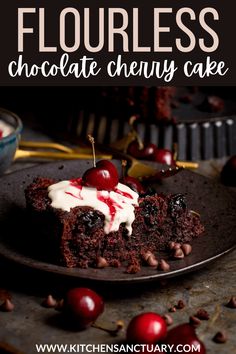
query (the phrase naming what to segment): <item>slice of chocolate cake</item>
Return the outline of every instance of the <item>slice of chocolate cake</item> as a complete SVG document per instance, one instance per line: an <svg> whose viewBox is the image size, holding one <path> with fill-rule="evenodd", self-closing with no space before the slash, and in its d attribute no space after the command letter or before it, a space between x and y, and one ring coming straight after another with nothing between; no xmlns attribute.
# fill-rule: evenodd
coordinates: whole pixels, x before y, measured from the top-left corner
<svg viewBox="0 0 236 354"><path fill-rule="evenodd" d="M166 249L171 241L182 243L190 242L193 238L199 236L204 230L198 214L189 210L186 204L185 198L182 194L166 195L147 195L141 197L127 186L120 183L111 190L100 190L92 186L86 186L81 178L74 180L58 182L52 179L42 178L37 178L32 184L28 186L25 193L28 210L32 213L35 228L42 230L48 239L47 245L50 249L53 259L55 254L60 263L68 267L76 267L85 268L90 266L101 268L108 266L118 267L124 264L127 272L134 273L138 271L143 264L156 265L147 261L149 254L153 255L153 259L158 256L158 252Z"/></svg>

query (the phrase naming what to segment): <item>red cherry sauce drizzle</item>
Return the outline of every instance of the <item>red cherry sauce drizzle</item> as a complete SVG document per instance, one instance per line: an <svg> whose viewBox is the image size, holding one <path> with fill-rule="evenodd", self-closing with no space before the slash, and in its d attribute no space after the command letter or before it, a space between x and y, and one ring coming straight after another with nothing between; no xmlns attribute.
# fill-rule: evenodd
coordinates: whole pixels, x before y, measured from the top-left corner
<svg viewBox="0 0 236 354"><path fill-rule="evenodd" d="M116 192L116 193L121 195L127 198L132 199L133 199L131 195L129 193L122 191L117 188L115 188L114 192Z"/></svg>
<svg viewBox="0 0 236 354"><path fill-rule="evenodd" d="M79 178L75 179L71 179L70 181L70 185L78 189L78 195L74 195L73 193L69 192L64 192L67 194L77 199L82 199L81 195L82 187L82 178Z"/></svg>
<svg viewBox="0 0 236 354"><path fill-rule="evenodd" d="M122 209L122 207L113 200L110 196L106 197L101 194L101 192L97 192L97 196L98 200L99 200L104 203L108 206L111 219L110 226L111 229L113 222L115 218L116 212L116 208L118 208Z"/></svg>

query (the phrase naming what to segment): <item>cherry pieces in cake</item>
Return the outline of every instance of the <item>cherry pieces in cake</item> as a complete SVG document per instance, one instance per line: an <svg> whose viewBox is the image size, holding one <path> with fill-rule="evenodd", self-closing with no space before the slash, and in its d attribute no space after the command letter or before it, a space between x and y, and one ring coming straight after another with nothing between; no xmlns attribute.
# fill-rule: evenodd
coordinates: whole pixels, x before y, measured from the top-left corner
<svg viewBox="0 0 236 354"><path fill-rule="evenodd" d="M150 344L154 344L164 339L166 335L167 331L167 327L166 322L163 317L158 314L151 312L140 314L134 317L129 324L127 330L127 338L128 342L133 343Z"/></svg>
<svg viewBox="0 0 236 354"><path fill-rule="evenodd" d="M166 344L174 346L173 348L173 352L175 352L177 347L180 345L184 346L185 345L194 346L199 348L197 352L201 354L205 354L206 350L204 344L198 339L194 326L193 326L188 323L184 323L175 327L168 331L165 341Z"/></svg>
<svg viewBox="0 0 236 354"><path fill-rule="evenodd" d="M69 290L66 296L64 309L66 313L73 321L78 327L82 329L87 327L94 323L98 317L104 310L104 303L101 297L97 293L92 290L88 288L84 288L76 288Z"/></svg>
<svg viewBox="0 0 236 354"><path fill-rule="evenodd" d="M236 155L234 155L227 161L223 168L221 172L221 179L222 183L228 186L236 186Z"/></svg>
<svg viewBox="0 0 236 354"><path fill-rule="evenodd" d="M119 181L119 178L118 173L116 168L110 161L106 160L100 160L96 165L96 167L91 168L86 171L83 175L82 180L84 185L88 187L91 187L96 188L99 190L105 190L109 191L114 190L114 189L117 185Z"/></svg>

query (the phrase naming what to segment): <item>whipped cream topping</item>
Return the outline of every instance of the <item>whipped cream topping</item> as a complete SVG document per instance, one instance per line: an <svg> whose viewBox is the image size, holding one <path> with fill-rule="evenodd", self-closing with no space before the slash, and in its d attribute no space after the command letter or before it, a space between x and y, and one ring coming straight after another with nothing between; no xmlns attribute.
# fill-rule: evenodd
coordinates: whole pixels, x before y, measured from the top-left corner
<svg viewBox="0 0 236 354"><path fill-rule="evenodd" d="M107 191L105 190L99 191L95 188L87 187L82 185L82 179L68 180L59 182L48 187L48 195L51 200L51 206L55 208L64 210L69 212L71 208L79 206L87 206L99 211L105 215L104 232L107 234L114 231L118 231L120 224L124 222L130 236L132 233L132 224L135 218L134 207L138 205L138 194L124 184L118 183L118 184L114 191Z"/></svg>
<svg viewBox="0 0 236 354"><path fill-rule="evenodd" d="M6 123L2 120L0 120L0 137L2 138L11 134L14 130L14 128L10 125Z"/></svg>

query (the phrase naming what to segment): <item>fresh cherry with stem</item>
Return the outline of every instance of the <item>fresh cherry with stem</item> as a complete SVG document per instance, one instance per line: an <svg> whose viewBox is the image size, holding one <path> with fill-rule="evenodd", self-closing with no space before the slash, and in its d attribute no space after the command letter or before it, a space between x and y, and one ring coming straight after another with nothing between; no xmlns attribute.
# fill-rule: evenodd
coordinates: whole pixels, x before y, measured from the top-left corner
<svg viewBox="0 0 236 354"><path fill-rule="evenodd" d="M94 167L93 167L89 169L84 173L82 177L82 181L85 186L90 187L96 188L99 190L105 190L109 191L114 190L117 185L119 181L119 178L118 173L116 168L110 161L106 160L101 160L97 163L96 164L95 151L95 142L93 137L89 135L88 138L92 145L93 155L93 161Z"/></svg>

